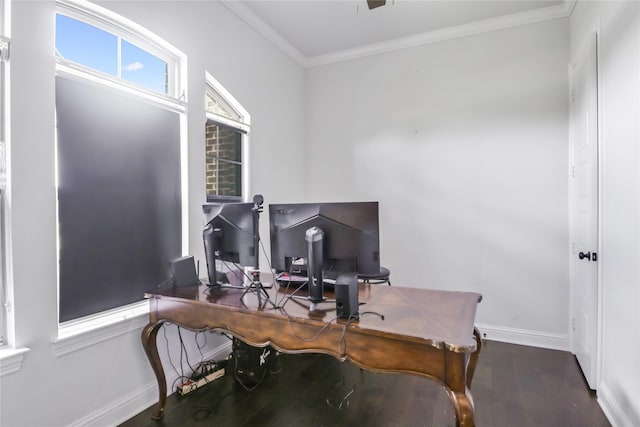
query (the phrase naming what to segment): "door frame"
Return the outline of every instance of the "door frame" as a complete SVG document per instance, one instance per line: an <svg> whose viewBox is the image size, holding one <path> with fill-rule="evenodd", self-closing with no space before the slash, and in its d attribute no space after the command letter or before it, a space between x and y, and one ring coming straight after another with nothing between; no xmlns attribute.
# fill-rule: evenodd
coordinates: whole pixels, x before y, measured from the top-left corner
<svg viewBox="0 0 640 427"><path fill-rule="evenodd" d="M595 390L597 390L601 376L602 366L603 316L603 292L602 288L603 280L603 268L606 257L603 253L603 197L604 199L602 172L604 151L602 135L602 120L603 114L602 107L601 54L600 29L596 28L590 32L576 51L576 55L571 57L568 65L569 83L569 127L568 131L569 141L568 173L569 189L568 193L569 199L569 240L568 244L569 262L569 298L568 321L571 353L575 354L575 335L572 322L575 316L573 311L575 295L574 282L574 269L572 265L574 254L573 244L574 240L574 225L573 216L575 207L573 201L574 194L572 181L573 155L573 117L571 113L571 100L574 86L573 77L574 64L583 58L590 46L595 42L596 66L596 172L597 176L596 181L596 249L598 256L596 264L596 314L596 330L591 332L595 341L595 369L595 377L592 382Z"/></svg>

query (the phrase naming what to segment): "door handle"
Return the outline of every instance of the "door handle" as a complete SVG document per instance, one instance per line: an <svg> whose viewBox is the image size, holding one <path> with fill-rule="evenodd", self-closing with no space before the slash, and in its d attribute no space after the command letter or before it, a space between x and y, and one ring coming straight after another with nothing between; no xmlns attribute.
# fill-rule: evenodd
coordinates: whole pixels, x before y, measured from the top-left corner
<svg viewBox="0 0 640 427"><path fill-rule="evenodd" d="M586 259L590 261L596 261L597 259L597 255L594 251L594 253L588 252L587 253L579 252L578 256L580 260Z"/></svg>

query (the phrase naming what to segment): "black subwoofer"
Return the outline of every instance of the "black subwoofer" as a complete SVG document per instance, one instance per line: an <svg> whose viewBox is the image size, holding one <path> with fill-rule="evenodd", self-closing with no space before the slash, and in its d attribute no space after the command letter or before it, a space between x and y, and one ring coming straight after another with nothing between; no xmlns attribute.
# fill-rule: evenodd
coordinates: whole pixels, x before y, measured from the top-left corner
<svg viewBox="0 0 640 427"><path fill-rule="evenodd" d="M338 318L355 319L359 318L359 312L358 289L357 277L355 273L343 273L338 276L335 283L336 314Z"/></svg>

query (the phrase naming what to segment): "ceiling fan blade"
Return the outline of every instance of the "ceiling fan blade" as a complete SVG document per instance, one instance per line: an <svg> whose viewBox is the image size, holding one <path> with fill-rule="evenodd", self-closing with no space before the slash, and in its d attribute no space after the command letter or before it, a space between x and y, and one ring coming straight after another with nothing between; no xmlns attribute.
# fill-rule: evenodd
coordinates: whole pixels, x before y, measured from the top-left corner
<svg viewBox="0 0 640 427"><path fill-rule="evenodd" d="M367 0L367 3L370 10L381 6L385 5L386 1L387 0Z"/></svg>

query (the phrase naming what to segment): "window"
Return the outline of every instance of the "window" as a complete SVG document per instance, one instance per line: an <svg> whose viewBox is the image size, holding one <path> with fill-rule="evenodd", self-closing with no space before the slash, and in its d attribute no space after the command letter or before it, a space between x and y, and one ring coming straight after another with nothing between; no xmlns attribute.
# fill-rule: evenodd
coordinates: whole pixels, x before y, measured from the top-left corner
<svg viewBox="0 0 640 427"><path fill-rule="evenodd" d="M114 76L118 76L118 40L116 36L94 26L58 13L56 17L56 56L61 59L71 61L105 73Z"/></svg>
<svg viewBox="0 0 640 427"><path fill-rule="evenodd" d="M174 77L183 75L184 56L173 47L137 25L88 2L77 3L68 1L59 2L56 18L56 161L58 204L58 249L59 321L64 327L131 304L142 302L145 291L159 285L168 278L169 261L182 255L188 244L183 222L182 175L186 169L185 142L181 130L185 109L184 99L178 96L184 82Z"/></svg>
<svg viewBox="0 0 640 427"><path fill-rule="evenodd" d="M247 151L250 120L249 114L242 107L211 75L206 73L206 84L205 107L207 120L205 125L206 145L206 187L207 201L243 200L248 192L248 158Z"/></svg>
<svg viewBox="0 0 640 427"><path fill-rule="evenodd" d="M235 129L226 127L213 122L206 125L206 147L207 179L206 186L208 199L213 199L217 197L242 198L242 134Z"/></svg>
<svg viewBox="0 0 640 427"><path fill-rule="evenodd" d="M122 54L122 59L121 76L124 80L141 85L161 93L168 93L167 64L157 57L131 43L123 40L121 46Z"/></svg>
<svg viewBox="0 0 640 427"><path fill-rule="evenodd" d="M121 83L130 84L139 90L144 89L177 99L180 95L178 90L180 74L179 66L180 58L168 51L148 37L145 30L136 31L137 26L132 23L126 23L129 30L114 22L115 15L106 13L96 15L87 13L86 9L82 8L71 1L62 2L56 17L55 54L58 63L77 70L94 74L103 79L112 79Z"/></svg>

